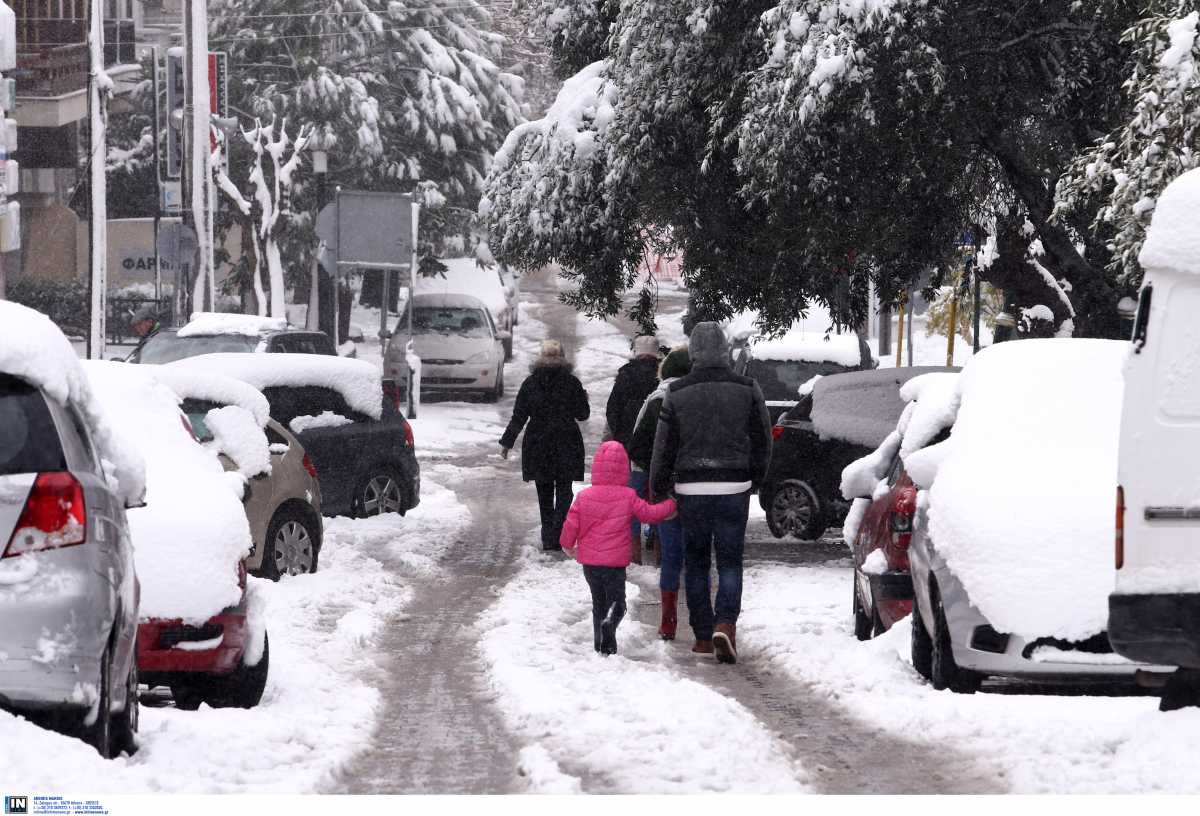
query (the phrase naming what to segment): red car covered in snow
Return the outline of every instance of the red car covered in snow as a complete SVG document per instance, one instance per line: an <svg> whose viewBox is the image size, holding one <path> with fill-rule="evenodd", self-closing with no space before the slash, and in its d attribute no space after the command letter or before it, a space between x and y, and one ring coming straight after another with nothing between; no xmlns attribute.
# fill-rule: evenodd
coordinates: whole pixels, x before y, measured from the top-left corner
<svg viewBox="0 0 1200 816"><path fill-rule="evenodd" d="M917 502L917 492L897 453L886 478L887 490L871 500L864 513L851 546L854 564L854 597L855 633L859 640L866 640L885 631L912 612L913 586L909 568L908 554Z"/></svg>

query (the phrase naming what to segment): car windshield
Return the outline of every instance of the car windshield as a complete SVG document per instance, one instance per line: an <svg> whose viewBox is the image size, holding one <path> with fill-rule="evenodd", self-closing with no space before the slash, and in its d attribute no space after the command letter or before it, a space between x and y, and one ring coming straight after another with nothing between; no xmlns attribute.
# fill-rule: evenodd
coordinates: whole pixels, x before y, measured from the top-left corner
<svg viewBox="0 0 1200 816"><path fill-rule="evenodd" d="M150 337L141 348L137 362L157 364L167 363L199 355L222 352L254 352L259 343L259 338L232 334L192 336L182 338L173 332L161 332Z"/></svg>
<svg viewBox="0 0 1200 816"><path fill-rule="evenodd" d="M447 336L452 334L463 337L478 338L486 338L490 336L487 318L481 309L454 307L443 308L433 307L416 307L413 313L413 334L418 335L438 334Z"/></svg>
<svg viewBox="0 0 1200 816"><path fill-rule="evenodd" d="M62 449L51 414L41 393L23 380L0 374L0 476L14 474L64 470L66 466Z"/></svg>
<svg viewBox="0 0 1200 816"><path fill-rule="evenodd" d="M841 373L851 370L843 366L827 362L785 361L750 359L746 369L746 375L758 382L766 400L779 401L797 401L799 387L816 375L828 375Z"/></svg>

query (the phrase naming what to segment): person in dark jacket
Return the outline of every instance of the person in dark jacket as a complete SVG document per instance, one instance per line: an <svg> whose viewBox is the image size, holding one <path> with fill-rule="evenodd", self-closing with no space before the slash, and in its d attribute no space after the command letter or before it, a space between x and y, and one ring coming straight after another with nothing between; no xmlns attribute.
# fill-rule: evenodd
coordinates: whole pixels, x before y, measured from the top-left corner
<svg viewBox="0 0 1200 816"><path fill-rule="evenodd" d="M542 343L541 354L531 367L532 374L523 382L516 399L511 420L500 442L503 457L507 458L519 435L525 429L522 451L522 475L525 482L533 481L537 489L541 518L542 550L560 550L559 538L564 520L573 500L572 482L584 479L584 445L578 422L586 420L590 413L588 397L579 380L575 377L558 340L547 340Z"/></svg>
<svg viewBox="0 0 1200 816"><path fill-rule="evenodd" d="M648 396L640 412L629 446L630 457L636 469L648 474L651 465L655 436L662 404L668 389L673 382L689 373L691 366L687 346L683 345L671 351L662 362L659 374L661 379L659 387ZM674 640L677 630L677 611L678 593L683 565L683 536L681 523L677 517L656 525L661 546L660 587L662 605L659 635L663 640Z"/></svg>
<svg viewBox="0 0 1200 816"><path fill-rule="evenodd" d="M685 583L691 626L697 640L692 651L704 655L715 653L720 662L736 663L736 626L741 604L744 541L751 493L767 474L771 448L771 425L763 394L754 380L732 373L729 345L718 323L698 323L690 338L691 373L670 384L660 411L650 469L651 497L663 497L674 487L683 528L685 560ZM711 601L709 572L715 548L719 581L715 609Z"/></svg>
<svg viewBox="0 0 1200 816"><path fill-rule="evenodd" d="M634 358L619 369L606 408L606 419L611 438L624 446L627 452L639 413L647 397L658 386L659 346L656 338L648 335L642 335L635 338L633 344ZM635 518L630 526L634 563L642 564L642 545L639 524ZM629 484L641 499L647 498L646 473L641 470L632 470Z"/></svg>

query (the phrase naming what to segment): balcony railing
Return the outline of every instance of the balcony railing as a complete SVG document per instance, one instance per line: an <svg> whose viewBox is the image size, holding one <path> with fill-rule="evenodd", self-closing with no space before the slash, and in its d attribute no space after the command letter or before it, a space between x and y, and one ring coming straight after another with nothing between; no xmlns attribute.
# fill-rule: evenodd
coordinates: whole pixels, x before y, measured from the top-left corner
<svg viewBox="0 0 1200 816"><path fill-rule="evenodd" d="M18 20L18 54L16 78L19 96L57 96L86 89L90 62L87 43L86 20ZM104 21L104 66L137 63L134 22L130 20Z"/></svg>

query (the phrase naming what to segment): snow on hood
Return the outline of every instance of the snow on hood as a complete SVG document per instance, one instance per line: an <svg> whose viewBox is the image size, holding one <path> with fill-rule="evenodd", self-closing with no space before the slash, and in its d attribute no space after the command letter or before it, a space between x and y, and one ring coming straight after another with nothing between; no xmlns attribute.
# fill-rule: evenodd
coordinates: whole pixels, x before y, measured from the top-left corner
<svg viewBox="0 0 1200 816"><path fill-rule="evenodd" d="M416 283L416 295L459 294L473 296L482 302L496 320L510 306L495 266L481 267L474 258L456 258L452 259L439 259L447 268L443 275L419 276Z"/></svg>
<svg viewBox="0 0 1200 816"><path fill-rule="evenodd" d="M72 346L57 326L41 313L10 301L0 300L0 372L16 376L39 387L48 398L61 405L73 405L81 414L104 463L106 472L118 495L127 503L135 503L140 500L146 488L145 464L136 446L110 422L102 405L94 398L91 385Z"/></svg>
<svg viewBox="0 0 1200 816"><path fill-rule="evenodd" d="M628 456L624 448L620 443L613 441L602 443L595 455L592 468L592 485L623 486L628 484L630 476L630 464Z"/></svg>
<svg viewBox="0 0 1200 816"><path fill-rule="evenodd" d="M440 359L450 359L464 361L477 354L494 349L494 340L489 337L464 337L459 335L430 333L431 334L418 334L413 337L413 351L429 364L429 360Z"/></svg>
<svg viewBox="0 0 1200 816"><path fill-rule="evenodd" d="M269 332L283 330L289 326L285 318L274 318L232 313L193 312L187 324L178 329L177 337L224 335L229 334L256 337Z"/></svg>
<svg viewBox="0 0 1200 816"><path fill-rule="evenodd" d="M1079 641L1105 630L1114 578L1111 558L1119 424L1123 389L1122 368L1128 344L1119 341L1057 339L1008 342L989 347L971 360L958 381L960 409L930 490L929 531L933 543L967 591L971 601L997 630L1030 639L1047 636Z"/></svg>
<svg viewBox="0 0 1200 816"><path fill-rule="evenodd" d="M250 413L260 428L265 427L269 418L269 403L260 391L247 383L229 376L202 371L181 370L164 365L155 370L155 377L171 388L179 397L224 405L235 405Z"/></svg>
<svg viewBox="0 0 1200 816"><path fill-rule="evenodd" d="M88 360L83 364L95 394L116 426L135 441L146 462L147 488L145 506L127 512L135 553L136 570L141 583L141 619L181 619L193 623L202 622L239 602L242 592L238 582L238 563L249 551L252 539L244 509L214 452L202 446L191 436L173 391L156 379L154 367Z"/></svg>
<svg viewBox="0 0 1200 816"><path fill-rule="evenodd" d="M1181 175L1169 185L1158 200L1147 235L1138 259L1141 266L1150 274L1165 272L1179 274L1200 274L1200 168L1195 168Z"/></svg>
<svg viewBox="0 0 1200 816"><path fill-rule="evenodd" d="M166 364L163 368L187 372L199 372L203 374L221 374L244 381L260 391L269 387L296 387L311 386L328 388L339 393L350 408L374 419L382 417L382 375L377 367L365 361L324 355L289 353L215 353L192 357Z"/></svg>

